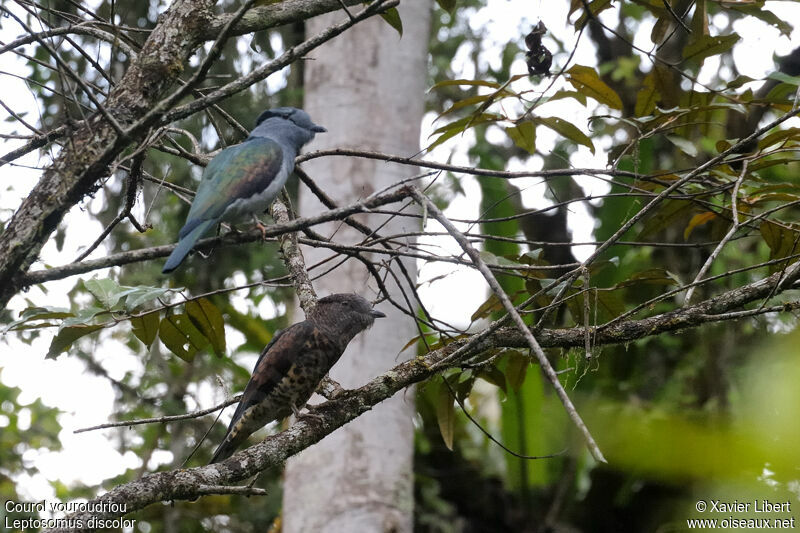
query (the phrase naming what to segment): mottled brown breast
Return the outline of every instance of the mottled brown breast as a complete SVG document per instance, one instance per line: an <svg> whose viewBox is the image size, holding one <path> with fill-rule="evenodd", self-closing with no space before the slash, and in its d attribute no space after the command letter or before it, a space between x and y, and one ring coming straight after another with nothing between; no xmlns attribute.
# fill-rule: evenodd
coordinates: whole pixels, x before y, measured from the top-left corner
<svg viewBox="0 0 800 533"><path fill-rule="evenodd" d="M337 343L331 341L327 335L307 320L285 330L268 345L256 364L254 372L232 421L231 437L251 434L272 421L283 419L292 413L292 406L301 409L313 394L322 379L339 358L343 351Z"/></svg>

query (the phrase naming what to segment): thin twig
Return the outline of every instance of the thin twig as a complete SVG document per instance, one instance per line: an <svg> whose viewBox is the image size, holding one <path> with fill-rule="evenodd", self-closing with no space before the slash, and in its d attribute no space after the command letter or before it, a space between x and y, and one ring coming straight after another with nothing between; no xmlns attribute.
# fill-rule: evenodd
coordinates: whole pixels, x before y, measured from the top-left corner
<svg viewBox="0 0 800 533"><path fill-rule="evenodd" d="M73 431L74 434L97 430L118 427L125 427L137 425L157 423L165 423L196 418L209 414L233 404L239 402L241 395L236 396L210 408L205 409L179 415L173 415L158 417L106 423L85 428L78 429Z"/></svg>
<svg viewBox="0 0 800 533"><path fill-rule="evenodd" d="M738 198L739 189L748 171L748 161L744 160L741 172L734 186L732 194L732 225L730 229L709 256L700 270L694 279L693 283L695 284L700 281L709 269L714 261L719 255L724 247L739 229ZM684 305L688 305L694 293L697 285L692 285L687 292L684 301Z"/></svg>
<svg viewBox="0 0 800 533"><path fill-rule="evenodd" d="M447 387L451 395L469 421L481 431L489 440L514 457L526 460L535 460L553 458L564 454L566 450L552 454L536 456L522 454L509 448L496 438L476 420L471 415L462 401L458 396L446 377L443 374L442 378L444 383Z"/></svg>

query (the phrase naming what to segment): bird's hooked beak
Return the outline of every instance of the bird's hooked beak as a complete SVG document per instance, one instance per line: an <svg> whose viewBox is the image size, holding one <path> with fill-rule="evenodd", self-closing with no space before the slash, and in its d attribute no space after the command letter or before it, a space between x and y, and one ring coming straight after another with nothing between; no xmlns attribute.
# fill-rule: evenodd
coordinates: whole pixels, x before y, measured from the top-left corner
<svg viewBox="0 0 800 533"><path fill-rule="evenodd" d="M327 132L327 129L321 126L315 125L310 129L314 132L317 133L322 133Z"/></svg>
<svg viewBox="0 0 800 533"><path fill-rule="evenodd" d="M373 318L382 318L387 316L382 312L375 309L371 309L369 313Z"/></svg>

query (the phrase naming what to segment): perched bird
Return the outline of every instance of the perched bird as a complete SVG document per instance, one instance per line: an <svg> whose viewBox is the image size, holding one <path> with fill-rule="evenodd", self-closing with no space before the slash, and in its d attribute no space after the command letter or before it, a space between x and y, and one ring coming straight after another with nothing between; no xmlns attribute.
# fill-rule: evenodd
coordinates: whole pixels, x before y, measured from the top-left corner
<svg viewBox="0 0 800 533"><path fill-rule="evenodd" d="M211 459L211 463L221 462L231 456L247 437L271 421L280 420L293 413L297 416L324 377L341 356L348 344L357 334L371 326L376 318L385 317L384 313L373 309L368 301L356 294L333 294L320 299L316 307L304 321L295 324L277 334L262 352L255 366L254 371L231 421L224 439Z"/></svg>
<svg viewBox="0 0 800 533"><path fill-rule="evenodd" d="M257 119L256 126L243 143L226 148L211 160L205 169L185 224L179 232L179 241L163 267L162 273L169 273L179 266L197 241L209 230L223 220L229 220L248 214L256 215L266 210L283 187L294 168L294 161L301 147L312 140L316 133L327 131L323 127L316 125L305 111L290 107L281 107L264 111Z"/></svg>

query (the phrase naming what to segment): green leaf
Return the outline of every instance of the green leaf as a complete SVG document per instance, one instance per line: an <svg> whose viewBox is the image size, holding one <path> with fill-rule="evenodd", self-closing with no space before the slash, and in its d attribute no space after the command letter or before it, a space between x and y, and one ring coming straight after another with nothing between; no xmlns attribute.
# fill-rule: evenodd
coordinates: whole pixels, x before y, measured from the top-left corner
<svg viewBox="0 0 800 533"><path fill-rule="evenodd" d="M587 136L578 128L571 123L558 117L550 117L542 118L536 117L535 121L555 131L566 138L589 148L592 154L596 153L591 139Z"/></svg>
<svg viewBox="0 0 800 533"><path fill-rule="evenodd" d="M27 308L20 313L20 318L8 325L4 332L21 329L23 329L18 327L28 322L37 320L60 319L74 316L74 314L65 308L45 306L46 307L31 307Z"/></svg>
<svg viewBox="0 0 800 533"><path fill-rule="evenodd" d="M420 342L423 338L420 334L412 338L401 348L399 352L401 353L413 346L420 344L424 344ZM425 337L426 341L429 338L435 338L438 336L432 333L430 334L426 334Z"/></svg>
<svg viewBox="0 0 800 533"><path fill-rule="evenodd" d="M696 144L689 140L685 138L673 134L669 134L665 137L682 151L691 157L697 157L698 153Z"/></svg>
<svg viewBox="0 0 800 533"><path fill-rule="evenodd" d="M766 78L771 79L784 83L796 86L800 86L800 76L791 76L779 71L770 73Z"/></svg>
<svg viewBox="0 0 800 533"><path fill-rule="evenodd" d="M471 316L471 322L487 316L494 312L503 310L503 305L497 296L493 292L486 301L482 304L479 307Z"/></svg>
<svg viewBox="0 0 800 533"><path fill-rule="evenodd" d="M683 58L686 60L691 60L702 63L705 58L723 53L729 51L736 43L740 38L738 34L733 34L721 36L715 36L703 35L699 37L693 42L689 43L683 50Z"/></svg>
<svg viewBox="0 0 800 533"><path fill-rule="evenodd" d="M586 96L578 91L574 91L560 90L555 93L545 101L550 102L570 98L575 100L581 104L585 107L587 103Z"/></svg>
<svg viewBox="0 0 800 533"><path fill-rule="evenodd" d="M226 349L225 333L223 316L217 307L206 298L201 299L188 302L185 306L187 314L195 325L210 342L215 355L220 358L224 356Z"/></svg>
<svg viewBox="0 0 800 533"><path fill-rule="evenodd" d="M161 321L159 329L159 337L164 345L171 351L179 357L187 362L191 362L194 358L198 350L204 348L209 342L207 338L196 328L187 314L169 315Z"/></svg>
<svg viewBox="0 0 800 533"><path fill-rule="evenodd" d="M761 139L758 143L758 148L763 150L773 145L785 142L789 140L800 141L800 128L787 128L789 129L779 130L774 132Z"/></svg>
<svg viewBox="0 0 800 533"><path fill-rule="evenodd" d="M485 367L478 372L478 377L496 386L506 392L506 377L496 366L492 365Z"/></svg>
<svg viewBox="0 0 800 533"><path fill-rule="evenodd" d="M122 287L115 281L109 278L101 279L94 278L89 280L84 281L85 288L103 305L105 309L111 309L119 302L120 294L127 287Z"/></svg>
<svg viewBox="0 0 800 533"><path fill-rule="evenodd" d="M77 325L86 325L93 320L95 316L106 311L107 310L98 307L90 306L81 309L76 312L73 317L69 317L64 320L61 325L61 328L69 327Z"/></svg>
<svg viewBox="0 0 800 533"><path fill-rule="evenodd" d="M763 2L761 6L739 6L733 5L731 8L742 13L755 17L778 29L783 36L790 37L793 29L793 26L784 20L780 18L771 11L763 8Z"/></svg>
<svg viewBox="0 0 800 533"><path fill-rule="evenodd" d="M527 121L513 127L506 128L506 132L517 146L531 154L535 154L536 128L535 123Z"/></svg>
<svg viewBox="0 0 800 533"><path fill-rule="evenodd" d="M156 338L158 334L160 321L159 312L152 312L139 317L133 317L130 321L132 325L134 335L149 348Z"/></svg>
<svg viewBox="0 0 800 533"><path fill-rule="evenodd" d="M660 17L656 22L652 28L650 38L652 43L659 44L663 41L666 34L672 25L670 20L666 17Z"/></svg>
<svg viewBox="0 0 800 533"><path fill-rule="evenodd" d="M745 75L739 75L733 80L726 84L726 88L731 89L735 89L740 87L748 83L755 81L755 79Z"/></svg>
<svg viewBox="0 0 800 533"><path fill-rule="evenodd" d="M508 383L513 390L518 391L524 382L528 368L530 364L530 358L525 356L520 351L512 350L508 353L508 357L505 374Z"/></svg>
<svg viewBox="0 0 800 533"><path fill-rule="evenodd" d="M593 16L595 16L605 9L612 7L611 0L593 0L588 3L589 10ZM574 25L576 29L582 27L588 19L589 15L587 14L585 9L583 9L581 16L577 19Z"/></svg>
<svg viewBox="0 0 800 533"><path fill-rule="evenodd" d="M505 119L502 116L490 113L482 113L479 115L466 117L450 123L435 130L431 135L443 132L433 143L426 148L426 151L429 151L453 137L464 132L471 127L490 122L494 122Z"/></svg>
<svg viewBox="0 0 800 533"><path fill-rule="evenodd" d="M673 277L665 269L654 268L632 274L628 279L617 284L616 287L626 287L638 284L663 285L678 285L678 281Z"/></svg>
<svg viewBox="0 0 800 533"><path fill-rule="evenodd" d="M761 194L749 197L746 199L746 203L751 206L760 206L766 204L772 204L794 202L800 200L800 195L782 192L776 192L772 193Z"/></svg>
<svg viewBox="0 0 800 533"><path fill-rule="evenodd" d="M449 450L453 451L455 416L454 399L444 382L440 387L438 396L436 402L436 413L439 429L445 444Z"/></svg>
<svg viewBox="0 0 800 533"><path fill-rule="evenodd" d="M597 73L593 68L581 65L575 65L566 72L569 81L578 91L613 109L622 110L622 101L615 91L602 81Z"/></svg>
<svg viewBox="0 0 800 533"><path fill-rule="evenodd" d="M67 351L75 341L84 336L103 328L103 325L93 324L95 325L78 325L67 327L63 327L52 340L47 354L45 359L54 359L62 353Z"/></svg>
<svg viewBox="0 0 800 533"><path fill-rule="evenodd" d="M766 96L761 99L762 101L786 106L791 105L798 89L793 84L787 83L779 83L769 90ZM788 107L785 111L789 111Z"/></svg>
<svg viewBox="0 0 800 533"><path fill-rule="evenodd" d="M569 310L576 324L584 325L585 319L585 307L584 298L589 298L589 316L590 326L596 322L603 323L613 319L625 312L624 302L621 295L622 291L600 290L591 290L579 296L571 298L566 301Z"/></svg>
<svg viewBox="0 0 800 533"><path fill-rule="evenodd" d="M482 115L465 117L441 126L432 132L430 136L440 133L455 130L459 133L465 131L467 128L486 121L497 121L502 120L506 117L494 114L486 114Z"/></svg>
<svg viewBox="0 0 800 533"><path fill-rule="evenodd" d="M380 14L383 19L393 28L397 31L401 38L403 34L403 30L402 21L399 12L396 8L390 8Z"/></svg>
<svg viewBox="0 0 800 533"><path fill-rule="evenodd" d="M459 86L463 85L470 86L483 86L497 89L501 88L501 84L496 82L483 80L456 79L454 80L444 80L433 85L430 90L438 89L442 87L453 86Z"/></svg>
<svg viewBox="0 0 800 533"><path fill-rule="evenodd" d="M516 255L512 256L513 260L508 257L499 256L487 251L481 251L479 254L481 259L488 265L498 266L519 267L523 268L529 265L520 263L516 261L517 257Z"/></svg>
<svg viewBox="0 0 800 533"><path fill-rule="evenodd" d="M779 259L795 254L799 245L796 241L796 231L790 228L786 228L770 221L763 221L759 228L762 237L770 249L770 260ZM775 272L781 270L785 265L778 263L770 266L770 272Z"/></svg>
<svg viewBox="0 0 800 533"><path fill-rule="evenodd" d="M183 289L173 289L156 287L142 286L130 287L120 293L120 297L125 297L125 307L126 311L131 312L138 307L150 301L158 298L171 291L179 291Z"/></svg>
<svg viewBox="0 0 800 533"><path fill-rule="evenodd" d="M656 85L655 71L652 71L644 78L642 87L637 94L635 106L635 115L638 117L649 115L655 110L657 104L661 97Z"/></svg>
<svg viewBox="0 0 800 533"><path fill-rule="evenodd" d="M436 0L438 5L443 9L452 15L454 12L457 4L457 0Z"/></svg>
<svg viewBox="0 0 800 533"><path fill-rule="evenodd" d="M507 91L496 91L488 94L475 95L465 98L456 102L440 114L437 118L441 117L463 108L480 103L483 103L485 109L499 97L501 98L507 98L515 95Z"/></svg>
<svg viewBox="0 0 800 533"><path fill-rule="evenodd" d="M651 235L663 230L676 222L683 222L694 208L692 202L681 200L666 200L658 207L654 211L644 224L644 226L638 235L638 239L644 239Z"/></svg>

